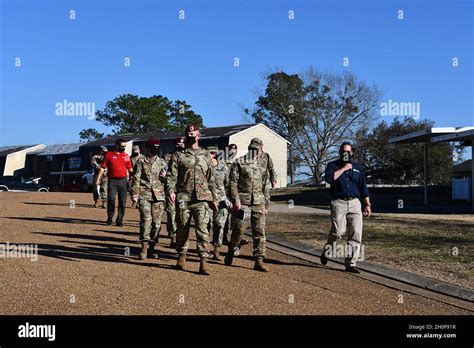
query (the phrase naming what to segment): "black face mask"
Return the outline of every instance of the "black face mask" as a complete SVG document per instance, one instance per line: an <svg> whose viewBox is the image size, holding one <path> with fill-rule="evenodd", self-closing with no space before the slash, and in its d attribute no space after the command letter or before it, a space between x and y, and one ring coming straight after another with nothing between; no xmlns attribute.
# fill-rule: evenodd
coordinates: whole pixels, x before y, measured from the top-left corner
<svg viewBox="0 0 474 348"><path fill-rule="evenodd" d="M133 152L131 157L135 157L139 155L139 152Z"/></svg>
<svg viewBox="0 0 474 348"><path fill-rule="evenodd" d="M195 136L186 136L185 139L187 145L193 145L197 140Z"/></svg>
<svg viewBox="0 0 474 348"><path fill-rule="evenodd" d="M118 150L119 153L123 153L125 150L125 148L123 148L119 147Z"/></svg>
<svg viewBox="0 0 474 348"><path fill-rule="evenodd" d="M340 155L340 159L344 162L350 162L351 158L351 155L349 151L342 151Z"/></svg>
<svg viewBox="0 0 474 348"><path fill-rule="evenodd" d="M159 147L155 147L151 149L150 148L150 152L154 155L159 155L160 149L159 151Z"/></svg>

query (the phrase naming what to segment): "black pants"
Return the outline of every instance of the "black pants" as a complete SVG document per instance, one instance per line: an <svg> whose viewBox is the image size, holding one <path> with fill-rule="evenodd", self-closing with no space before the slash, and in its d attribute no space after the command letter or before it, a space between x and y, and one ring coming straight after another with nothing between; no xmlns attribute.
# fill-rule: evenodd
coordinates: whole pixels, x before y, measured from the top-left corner
<svg viewBox="0 0 474 348"><path fill-rule="evenodd" d="M126 204L127 192L127 178L119 179L109 178L108 187L108 203L107 210L108 218L112 219L115 213L115 199L117 192L119 197L118 208L118 212L117 221L122 222L124 217Z"/></svg>

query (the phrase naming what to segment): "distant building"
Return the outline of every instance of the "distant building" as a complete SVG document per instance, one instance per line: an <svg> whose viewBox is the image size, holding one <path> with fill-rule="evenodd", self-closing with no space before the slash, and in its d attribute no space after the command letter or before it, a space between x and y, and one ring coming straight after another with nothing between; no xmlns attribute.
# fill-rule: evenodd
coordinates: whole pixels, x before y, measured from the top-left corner
<svg viewBox="0 0 474 348"><path fill-rule="evenodd" d="M130 154L133 145L139 145L142 151L145 152L145 143L149 137L154 136L161 140L161 150L162 156L174 150L174 140L178 137L183 135L183 131L159 131L145 134L123 134L111 136L90 143L62 144L46 146L42 144L37 145L0 147L0 170L4 170L4 175L19 175L42 178L42 182L46 184L53 190L76 189L80 187L82 176L91 170L91 157L100 151L100 146L105 146L111 150L115 147L115 141L120 138L126 141L126 151ZM263 124L241 124L232 126L212 127L201 128L201 146L205 147L214 145L225 151L229 144L235 143L238 147L238 156L244 155L252 138L257 137L263 141L263 148L272 158L278 177L277 187L287 187L287 153L288 141Z"/></svg>

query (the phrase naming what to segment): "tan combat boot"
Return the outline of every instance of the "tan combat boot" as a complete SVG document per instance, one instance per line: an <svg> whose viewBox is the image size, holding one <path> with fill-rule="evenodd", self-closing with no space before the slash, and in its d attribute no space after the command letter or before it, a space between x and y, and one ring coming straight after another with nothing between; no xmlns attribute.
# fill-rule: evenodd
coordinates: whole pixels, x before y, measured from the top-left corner
<svg viewBox="0 0 474 348"><path fill-rule="evenodd" d="M156 242L149 242L149 247L147 257L150 258L155 259L159 259L159 255L156 253L155 252L155 248Z"/></svg>
<svg viewBox="0 0 474 348"><path fill-rule="evenodd" d="M99 207L99 200L95 200L95 202L94 207L97 208Z"/></svg>
<svg viewBox="0 0 474 348"><path fill-rule="evenodd" d="M142 248L139 255L140 260L145 260L147 256L148 242L142 242Z"/></svg>
<svg viewBox="0 0 474 348"><path fill-rule="evenodd" d="M219 245L215 245L214 248L213 255L214 253L213 259L218 261L222 261L222 258L220 256L220 247Z"/></svg>
<svg viewBox="0 0 474 348"><path fill-rule="evenodd" d="M199 274L204 275L208 275L210 274L208 270L207 261L207 259L203 257L200 260L200 265Z"/></svg>
<svg viewBox="0 0 474 348"><path fill-rule="evenodd" d="M106 207L107 209L106 202L108 202L104 200L103 199L101 208L105 209Z"/></svg>
<svg viewBox="0 0 474 348"><path fill-rule="evenodd" d="M269 271L268 267L264 265L263 261L263 257L257 257L255 264L253 269L259 271L263 272L267 272Z"/></svg>
<svg viewBox="0 0 474 348"><path fill-rule="evenodd" d="M184 270L186 263L186 253L182 253L184 254L180 254L178 259L176 267L180 270Z"/></svg>

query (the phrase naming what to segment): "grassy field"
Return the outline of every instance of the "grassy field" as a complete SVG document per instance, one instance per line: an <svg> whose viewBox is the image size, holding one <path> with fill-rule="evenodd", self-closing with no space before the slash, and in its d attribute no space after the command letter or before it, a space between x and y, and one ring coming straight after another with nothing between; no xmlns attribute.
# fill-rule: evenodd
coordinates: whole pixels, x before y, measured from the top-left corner
<svg viewBox="0 0 474 348"><path fill-rule="evenodd" d="M363 242L365 250L365 260L380 263L445 281L453 284L474 289L474 215L455 215L419 214L405 213L401 214L381 213L375 212L370 219L364 219ZM270 213L268 219L268 232L290 239L322 248L326 240L330 225L329 215L323 214L311 214L288 210L288 212Z"/></svg>

